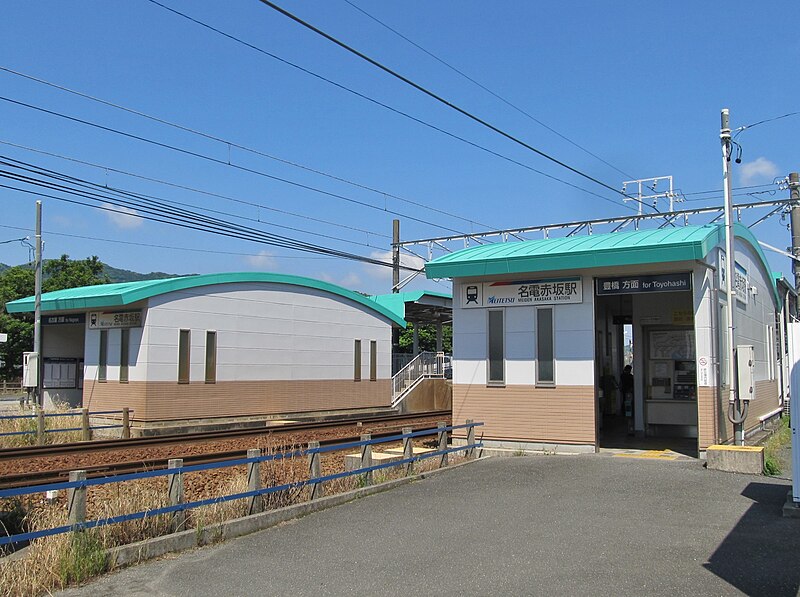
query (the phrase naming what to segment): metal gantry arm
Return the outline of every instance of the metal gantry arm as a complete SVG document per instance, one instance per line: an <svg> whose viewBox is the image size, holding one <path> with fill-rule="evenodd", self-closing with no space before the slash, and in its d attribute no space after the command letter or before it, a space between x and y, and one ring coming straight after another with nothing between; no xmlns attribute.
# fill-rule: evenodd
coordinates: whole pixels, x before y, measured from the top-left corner
<svg viewBox="0 0 800 597"><path fill-rule="evenodd" d="M710 206L669 212L625 216L507 229L471 233L467 235L456 235L412 240L399 242L396 246L403 248L414 246L426 247L429 260L432 259L434 247L449 253L455 249L447 244L457 242L464 244L464 248L469 247L469 240L480 244L488 242L506 242L511 238L519 240L526 240L523 235L534 233L541 233L543 238L548 239L552 232L568 230L566 236L574 236L585 231L588 234L593 234L595 228L611 226L610 232L616 232L632 225L638 231L642 223L659 220L659 227L678 225L682 219L684 225L688 225L691 218L710 216L706 223L715 223L724 217L724 206ZM788 198L737 204L733 206L737 221L741 221L741 211L772 208L770 212L755 222L751 227L756 225L790 207L792 200Z"/></svg>

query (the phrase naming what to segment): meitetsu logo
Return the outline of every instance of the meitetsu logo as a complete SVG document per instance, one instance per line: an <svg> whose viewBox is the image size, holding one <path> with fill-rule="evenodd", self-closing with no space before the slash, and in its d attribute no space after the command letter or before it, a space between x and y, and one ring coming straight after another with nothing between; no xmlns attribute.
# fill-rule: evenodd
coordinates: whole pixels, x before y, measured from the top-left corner
<svg viewBox="0 0 800 597"><path fill-rule="evenodd" d="M515 303L515 297L502 297L490 296L487 300L488 304L511 304Z"/></svg>

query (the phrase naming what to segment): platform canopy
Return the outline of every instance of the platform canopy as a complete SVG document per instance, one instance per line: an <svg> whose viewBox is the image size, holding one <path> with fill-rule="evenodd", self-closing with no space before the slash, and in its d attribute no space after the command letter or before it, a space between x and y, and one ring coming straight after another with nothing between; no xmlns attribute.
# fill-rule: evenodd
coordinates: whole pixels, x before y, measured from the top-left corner
<svg viewBox="0 0 800 597"><path fill-rule="evenodd" d="M714 247L724 244L725 228L719 224L708 224L701 226L683 226L560 238L486 244L443 255L426 264L426 277L431 278L457 278L535 272L559 271L700 260L704 259ZM740 224L734 224L735 236L751 245L759 257L766 272L770 272L767 260L757 240L748 228Z"/></svg>
<svg viewBox="0 0 800 597"><path fill-rule="evenodd" d="M368 298L383 306L408 322L420 325L446 323L452 320L452 294L421 290L372 296Z"/></svg>

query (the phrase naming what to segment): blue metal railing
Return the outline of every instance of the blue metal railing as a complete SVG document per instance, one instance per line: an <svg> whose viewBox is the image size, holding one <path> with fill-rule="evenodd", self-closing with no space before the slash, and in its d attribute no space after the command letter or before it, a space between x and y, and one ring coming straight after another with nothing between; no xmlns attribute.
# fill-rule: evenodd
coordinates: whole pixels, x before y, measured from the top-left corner
<svg viewBox="0 0 800 597"><path fill-rule="evenodd" d="M157 508L138 512L13 535L0 538L0 546L28 541L38 538L166 514L178 512L235 500L265 495L385 469L461 451L472 450L483 447L481 442L425 453L402 459L353 470L340 472L285 484ZM295 450L251 458L236 459L219 462L132 473L109 477L54 483L29 487L0 490L0 499L68 489L76 489L143 479L209 470L326 453L398 441L484 425L478 422L419 431L372 440L364 440L328 446Z"/></svg>

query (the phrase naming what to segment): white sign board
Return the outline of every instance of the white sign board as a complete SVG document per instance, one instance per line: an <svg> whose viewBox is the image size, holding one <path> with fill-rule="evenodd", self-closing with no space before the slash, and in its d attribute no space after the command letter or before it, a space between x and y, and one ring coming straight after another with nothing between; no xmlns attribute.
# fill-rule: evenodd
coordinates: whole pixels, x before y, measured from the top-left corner
<svg viewBox="0 0 800 597"><path fill-rule="evenodd" d="M749 280L746 269L742 265L737 262L735 265L734 277L732 281L733 290L738 301L744 304L748 304L749 294ZM721 248L719 254L718 285L719 290L723 293L727 292L726 285L726 277L728 273L726 254Z"/></svg>
<svg viewBox="0 0 800 597"><path fill-rule="evenodd" d="M515 306L548 305L566 303L582 303L582 281L580 277L565 278L491 282L462 284L461 289L460 305L465 308L475 308Z"/></svg>
<svg viewBox="0 0 800 597"><path fill-rule="evenodd" d="M87 325L89 329L129 328L138 327L142 326L142 311L130 311L128 312L115 312L111 313L101 312L90 312L88 315Z"/></svg>
<svg viewBox="0 0 800 597"><path fill-rule="evenodd" d="M8 338L8 337L7 333L0 333L0 343L4 343L7 342Z"/></svg>

